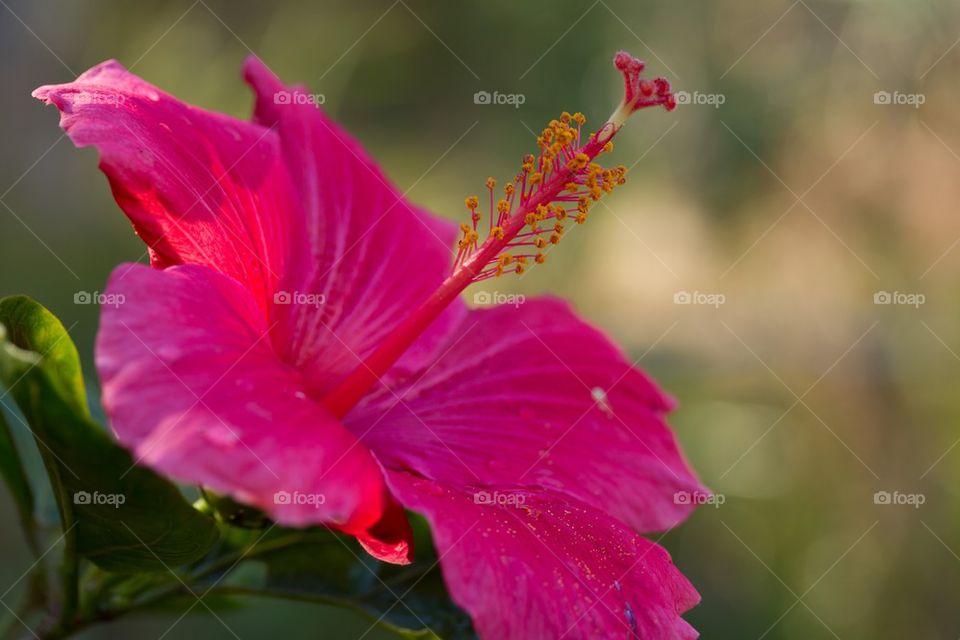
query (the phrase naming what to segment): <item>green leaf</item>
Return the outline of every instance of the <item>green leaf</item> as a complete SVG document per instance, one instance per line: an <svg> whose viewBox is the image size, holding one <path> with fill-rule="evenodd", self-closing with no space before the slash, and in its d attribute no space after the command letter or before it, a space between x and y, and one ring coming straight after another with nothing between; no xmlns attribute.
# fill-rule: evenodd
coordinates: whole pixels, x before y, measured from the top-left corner
<svg viewBox="0 0 960 640"><path fill-rule="evenodd" d="M76 349L60 321L41 305L21 295L0 299L0 323L6 327L6 337L0 330L0 384L8 389L28 421L45 461L60 509L64 530L75 536L76 551L105 570L117 572L160 571L197 560L209 550L219 535L214 521L193 508L173 484L145 468L136 466L129 453L120 447L90 418Z"/></svg>
<svg viewBox="0 0 960 640"><path fill-rule="evenodd" d="M2 409L0 411L0 472L9 490L16 505L28 544L33 548L35 543L34 532L35 528L34 513L34 497L11 431L4 417Z"/></svg>
<svg viewBox="0 0 960 640"><path fill-rule="evenodd" d="M417 562L408 566L396 566L375 561L351 538L323 529L296 531L274 527L265 533L238 535L230 541L234 548L245 559L227 573L209 575L210 584L217 584L213 591L225 595L267 597L339 605L357 610L404 638L466 640L475 638L469 617L451 601L443 583L426 524L419 516L414 516Z"/></svg>
<svg viewBox="0 0 960 640"><path fill-rule="evenodd" d="M0 300L0 323L6 327L9 354L20 367L20 375L11 382L4 376L4 381L9 388L15 385L19 378L27 375L34 365L44 362L44 368L54 373L50 381L64 402L77 413L85 417L90 417L78 353L75 346L60 321L46 309L26 296L10 296ZM0 332L0 341L5 337Z"/></svg>

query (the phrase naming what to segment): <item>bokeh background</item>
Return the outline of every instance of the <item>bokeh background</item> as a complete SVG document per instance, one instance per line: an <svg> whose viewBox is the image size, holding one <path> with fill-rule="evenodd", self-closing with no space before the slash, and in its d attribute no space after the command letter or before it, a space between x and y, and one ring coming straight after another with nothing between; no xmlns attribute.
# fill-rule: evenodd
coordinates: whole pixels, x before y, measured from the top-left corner
<svg viewBox="0 0 960 640"><path fill-rule="evenodd" d="M76 151L57 127L57 114L28 97L39 84L69 81L91 65L112 57L186 101L246 118L251 99L238 74L243 57L255 52L286 80L303 82L324 95L327 109L357 135L411 198L445 217L461 217L463 196L480 191L487 175L507 179L534 142L532 133L562 109L583 111L594 123L604 119L620 97L619 81L609 64L616 49L629 49L691 98L673 113L644 111L619 135L613 159L630 167L629 180L550 256L550 264L493 286L506 293L563 295L614 338L680 402L672 422L695 468L725 501L704 508L661 540L704 597L687 618L708 638L956 638L960 633L960 446L960 287L960 85L960 5L946 0L785 0L516 2L505 0L465 3L406 0L128 2L123 0L42 2L3 0L0 5L0 294L27 293L49 307L71 328L93 385L91 357L98 310L73 303L76 291L98 291L117 262L141 259L143 249L111 198L92 150ZM358 638L369 623L351 613L305 605L250 601L248 609L222 614L243 637ZM196 611L168 632L180 611L88 632L84 637L232 637L219 621ZM11 584L31 564L16 527L0 527L0 584ZM522 106L474 103L477 90L524 95ZM877 491L922 496L922 506L876 504ZM0 499L5 521L14 521L6 495Z"/></svg>

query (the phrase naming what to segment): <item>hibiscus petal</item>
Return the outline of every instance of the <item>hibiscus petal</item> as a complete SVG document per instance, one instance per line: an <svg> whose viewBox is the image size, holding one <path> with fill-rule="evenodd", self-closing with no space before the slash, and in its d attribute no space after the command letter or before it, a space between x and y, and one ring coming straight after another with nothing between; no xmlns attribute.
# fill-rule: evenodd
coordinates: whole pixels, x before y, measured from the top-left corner
<svg viewBox="0 0 960 640"><path fill-rule="evenodd" d="M172 267L162 271L127 264L116 269L107 290L121 303L103 308L95 359L103 385L103 402L119 440L133 451L139 462L182 481L200 484L266 511L275 521L292 526L329 523L356 534L376 525L389 506L381 469L368 450L305 392L297 372L277 358L270 341L269 329L250 292L237 282L210 269L197 266Z"/></svg>
<svg viewBox="0 0 960 640"><path fill-rule="evenodd" d="M72 83L39 87L34 96L61 109L61 124L77 146L96 146L116 199L149 247L153 266L160 268L180 264L201 264L229 275L253 291L257 302L277 323L279 353L303 372L308 388L319 396L350 372L400 320L408 309L425 299L449 272L456 226L411 205L356 142L313 105L299 101L304 91L286 87L253 57L246 64L246 76L257 91L257 123L249 123L184 104L110 60L89 70ZM463 313L457 301L400 364L418 365Z"/></svg>
<svg viewBox="0 0 960 640"><path fill-rule="evenodd" d="M303 230L283 286L289 293L308 292L324 295L322 306L290 305L276 309L283 333L291 336L284 355L300 367L313 391L321 394L357 366L375 345L403 319L407 312L431 293L450 272L456 227L412 205L388 179L360 145L318 108L303 89L285 86L256 57L246 60L245 76L257 93L255 120L278 131L281 147L298 192L304 218L298 227ZM421 341L419 352L428 353L462 311L458 301ZM417 357L413 352L404 361L409 364Z"/></svg>
<svg viewBox="0 0 960 640"><path fill-rule="evenodd" d="M360 437L388 469L410 469L425 477L457 485L519 485L541 487L569 495L606 512L641 531L658 531L674 526L692 511L691 500L675 499L675 492L703 491L683 457L662 415L672 404L643 373L635 369L606 337L576 317L565 302L542 298L519 305L471 311L442 346L440 357L418 374L393 374L345 418L344 423Z"/></svg>
<svg viewBox="0 0 960 640"><path fill-rule="evenodd" d="M253 291L262 308L273 295L273 286L284 271L285 250L295 209L289 177L279 154L277 137L269 128L203 110L183 103L132 74L114 60L92 67L71 83L39 87L32 95L61 110L61 125L78 147L95 146L101 154L100 166L109 179L115 197L150 250L152 264L159 268L179 264L205 264L242 282Z"/></svg>
<svg viewBox="0 0 960 640"><path fill-rule="evenodd" d="M520 490L494 494L482 492L472 493L401 472L388 474L390 486L404 505L423 514L430 521L445 580L454 600L470 613L480 637L502 640L524 640L534 638L563 638L567 640L603 638L643 638L647 640L689 640L698 634L679 616L699 601L698 594L672 563L666 550L630 531L618 521L575 500L544 491L539 492Z"/></svg>

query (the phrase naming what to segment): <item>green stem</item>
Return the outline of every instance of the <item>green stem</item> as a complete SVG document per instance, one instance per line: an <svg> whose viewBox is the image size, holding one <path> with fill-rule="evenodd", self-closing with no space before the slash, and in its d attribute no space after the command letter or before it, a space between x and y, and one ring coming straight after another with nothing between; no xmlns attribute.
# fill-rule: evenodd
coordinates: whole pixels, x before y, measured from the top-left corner
<svg viewBox="0 0 960 640"><path fill-rule="evenodd" d="M240 562L246 560L293 545L304 538L304 534L296 534L263 543L256 543L233 554L227 555L192 573L183 581L189 584L193 583L200 579L210 575L221 569L229 569ZM147 594L143 597L132 602L126 609L134 610L159 603L168 598L184 592L183 584L177 581L175 583Z"/></svg>
<svg viewBox="0 0 960 640"><path fill-rule="evenodd" d="M298 533L263 542L256 542L245 548L216 559L208 565L197 568L183 578L184 584L177 580L170 584L147 591L122 606L105 606L110 590L127 578L95 570L85 572L82 582L90 588L79 608L75 536L67 534L72 539L65 554L64 568L61 572L64 594L62 607L58 612L50 610L51 618L35 633L44 640L62 640L86 628L123 617L176 596L191 593L185 583L192 588L197 581L221 570L230 570L239 563L295 544L303 540L304 534ZM345 600L296 594L266 593L230 586L218 586L210 589L210 593L256 596L308 601L355 608L361 611L355 604ZM0 640L18 638L17 628L20 624L14 616L4 624ZM37 611L43 602L28 601L23 608L22 618ZM67 502L64 517L72 519L72 502ZM68 562L66 557L71 557L74 561Z"/></svg>
<svg viewBox="0 0 960 640"><path fill-rule="evenodd" d="M76 615L79 596L79 582L78 578L79 564L75 529L76 523L74 516L72 496L68 495L64 484L61 479L61 470L58 461L47 452L42 442L38 442L40 454L48 473L57 504L63 530L64 548L60 570L60 593L59 610L51 627L42 637L46 640L51 640L64 637L73 624L73 620Z"/></svg>
<svg viewBox="0 0 960 640"><path fill-rule="evenodd" d="M218 586L210 591L223 595L228 595L282 600L318 604L322 604L350 609L358 613L362 616L372 621L378 626L398 634L405 634L404 630L388 621L382 616L376 615L356 602L351 600L313 594L306 594L283 591L265 591L235 586Z"/></svg>
<svg viewBox="0 0 960 640"><path fill-rule="evenodd" d="M4 416L3 405L0 403L0 476L8 488L19 516L20 524L29 547L34 558L39 558L41 554L37 538L37 527L34 518L34 501L33 492L13 432Z"/></svg>
<svg viewBox="0 0 960 640"><path fill-rule="evenodd" d="M18 630L27 631L22 626L21 620L29 615L34 605L32 593L27 592L22 596L21 601L15 609L11 611L4 610L5 615L2 623L0 623L0 639L15 638Z"/></svg>

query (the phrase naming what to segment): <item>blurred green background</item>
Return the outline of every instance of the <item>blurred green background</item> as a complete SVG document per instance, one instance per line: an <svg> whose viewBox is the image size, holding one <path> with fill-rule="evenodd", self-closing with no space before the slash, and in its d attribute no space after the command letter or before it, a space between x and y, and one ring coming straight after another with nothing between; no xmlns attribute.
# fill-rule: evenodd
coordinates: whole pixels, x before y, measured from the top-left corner
<svg viewBox="0 0 960 640"><path fill-rule="evenodd" d="M642 112L620 133L612 160L632 167L628 181L550 256L550 264L490 286L524 296L551 292L572 299L581 313L609 333L681 402L672 420L694 466L725 502L703 508L661 540L704 597L687 618L707 638L956 638L960 633L960 495L960 397L956 393L960 363L960 217L959 4L947 1L747 1L429 2L418 0L124 2L120 0L41 2L3 0L0 4L0 82L4 88L0 129L0 294L27 293L49 307L72 329L91 379L97 308L72 303L77 291L97 291L117 262L140 259L143 248L114 203L91 150L75 151L57 127L57 114L28 97L39 84L65 82L104 58L116 58L145 78L188 102L246 118L251 97L238 76L241 62L252 50L287 81L302 81L326 97L326 108L362 141L412 199L451 219L461 217L463 196L481 191L486 175L507 179L534 144L532 133L562 110L582 110L593 123L602 122L619 98L619 81L609 62L617 49L629 49L691 98L674 112ZM243 638L388 638L352 613L277 602L251 602L248 609L221 615ZM182 610L90 631L86 638L230 638L232 633L200 607L171 629ZM12 584L30 564L17 528L0 527L0 586ZM523 106L474 104L476 91L524 94ZM875 503L877 491L923 494L922 506ZM674 303L681 291L697 302L712 294L719 305ZM8 523L14 511L4 495L0 505Z"/></svg>

